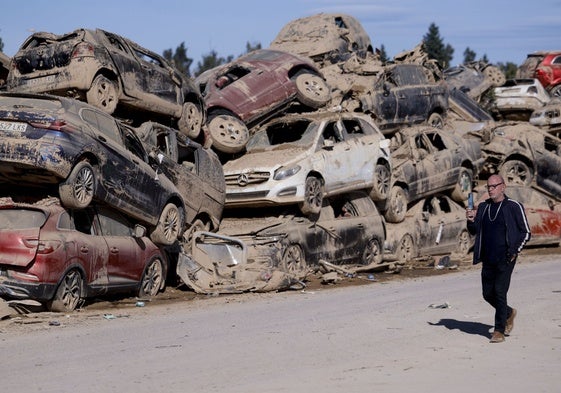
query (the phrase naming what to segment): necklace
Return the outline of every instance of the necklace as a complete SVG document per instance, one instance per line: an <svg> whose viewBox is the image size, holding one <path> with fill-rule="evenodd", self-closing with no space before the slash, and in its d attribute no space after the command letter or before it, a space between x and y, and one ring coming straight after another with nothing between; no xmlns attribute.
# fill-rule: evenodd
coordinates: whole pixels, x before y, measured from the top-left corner
<svg viewBox="0 0 561 393"><path fill-rule="evenodd" d="M499 213L503 203L504 199L500 202L500 203L498 208L493 218L491 218L491 205L489 205L488 214L488 215L490 222L494 222L496 219Z"/></svg>

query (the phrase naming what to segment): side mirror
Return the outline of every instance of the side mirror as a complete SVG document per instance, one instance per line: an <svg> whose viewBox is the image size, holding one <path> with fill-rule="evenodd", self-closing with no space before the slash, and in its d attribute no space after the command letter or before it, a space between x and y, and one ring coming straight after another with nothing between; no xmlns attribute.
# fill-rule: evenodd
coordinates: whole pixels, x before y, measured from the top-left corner
<svg viewBox="0 0 561 393"><path fill-rule="evenodd" d="M137 224L136 224L134 228L133 237L136 238L141 238L145 236L146 234L146 229L144 226Z"/></svg>

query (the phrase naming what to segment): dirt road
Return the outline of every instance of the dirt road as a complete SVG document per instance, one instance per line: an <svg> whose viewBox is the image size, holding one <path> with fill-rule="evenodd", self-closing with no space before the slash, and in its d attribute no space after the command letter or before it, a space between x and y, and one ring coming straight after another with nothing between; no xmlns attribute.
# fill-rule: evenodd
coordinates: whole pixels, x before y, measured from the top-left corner
<svg viewBox="0 0 561 393"><path fill-rule="evenodd" d="M475 268L455 273L407 280L393 280L357 286L275 293L199 298L186 302L149 304L139 308L132 303L109 314L89 309L78 318L53 315L34 324L0 323L2 386L6 392L191 392L409 392L467 392L496 390L514 392L553 392L558 390L561 359L561 261L557 254L519 262L513 277L510 301L519 311L514 331L504 344L488 344L493 316L492 310L480 297L479 269Z"/></svg>

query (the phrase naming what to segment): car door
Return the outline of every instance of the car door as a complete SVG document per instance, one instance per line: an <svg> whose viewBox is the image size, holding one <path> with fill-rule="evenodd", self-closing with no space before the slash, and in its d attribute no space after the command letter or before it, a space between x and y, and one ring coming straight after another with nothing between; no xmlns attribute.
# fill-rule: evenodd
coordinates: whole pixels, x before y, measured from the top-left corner
<svg viewBox="0 0 561 393"><path fill-rule="evenodd" d="M406 123L410 124L414 123L421 122L427 118L430 105L431 92L428 80L421 67L413 64L403 64L395 67L393 77L397 85L395 89L395 94L397 98L397 115L396 123Z"/></svg>
<svg viewBox="0 0 561 393"><path fill-rule="evenodd" d="M423 220L426 221L426 227L422 228L421 235L424 246L423 253L446 253L455 251L458 246L458 236L461 231L465 229L465 211L455 208L452 201L448 198L441 195L426 198L423 209Z"/></svg>

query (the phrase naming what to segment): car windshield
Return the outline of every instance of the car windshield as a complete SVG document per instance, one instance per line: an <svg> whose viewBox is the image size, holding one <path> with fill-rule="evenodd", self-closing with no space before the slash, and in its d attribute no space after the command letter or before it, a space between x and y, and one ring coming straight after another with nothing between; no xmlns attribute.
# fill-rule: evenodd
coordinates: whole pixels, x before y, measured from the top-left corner
<svg viewBox="0 0 561 393"><path fill-rule="evenodd" d="M293 122L281 122L275 123L257 132L248 142L246 148L248 152L262 151L267 150L277 150L289 148L307 148L313 144L316 134L317 124L305 119L301 119Z"/></svg>
<svg viewBox="0 0 561 393"><path fill-rule="evenodd" d="M24 229L40 227L45 223L47 216L43 211L26 209L2 209L0 212L0 230L10 229L8 230L20 229Z"/></svg>

